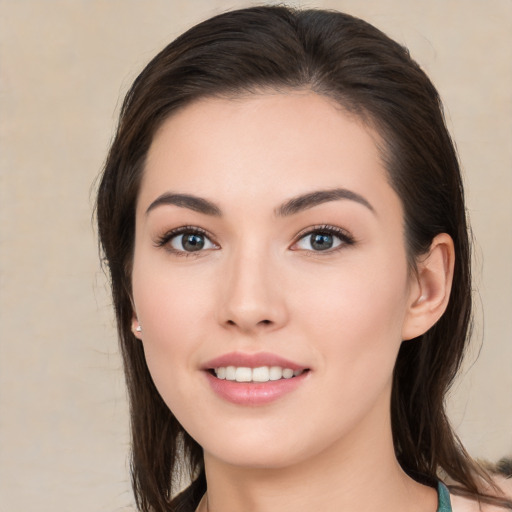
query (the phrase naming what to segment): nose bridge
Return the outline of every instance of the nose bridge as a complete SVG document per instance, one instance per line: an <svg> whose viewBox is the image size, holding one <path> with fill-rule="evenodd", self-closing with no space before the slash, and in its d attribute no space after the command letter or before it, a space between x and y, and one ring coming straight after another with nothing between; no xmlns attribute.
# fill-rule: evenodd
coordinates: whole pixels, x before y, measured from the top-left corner
<svg viewBox="0 0 512 512"><path fill-rule="evenodd" d="M250 331L279 326L285 321L286 315L284 298L279 289L279 272L277 260L269 248L260 243L254 238L248 237L233 248L226 261L225 276L221 310L221 321L224 325L235 326L244 331Z"/></svg>

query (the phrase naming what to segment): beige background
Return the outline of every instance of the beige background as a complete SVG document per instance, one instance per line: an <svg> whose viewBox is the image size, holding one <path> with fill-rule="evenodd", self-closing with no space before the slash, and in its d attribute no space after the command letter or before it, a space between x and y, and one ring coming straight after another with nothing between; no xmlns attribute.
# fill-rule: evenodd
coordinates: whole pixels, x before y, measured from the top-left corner
<svg viewBox="0 0 512 512"><path fill-rule="evenodd" d="M191 24L222 10L252 4L246 1L156 0L0 0L0 512L111 511L131 510L132 501L126 459L128 444L125 393L105 280L98 263L96 242L91 222L91 186L102 164L114 127L121 96L142 67L154 53ZM447 116L459 149L468 189L468 203L477 240L475 274L479 309L473 353L449 403L453 421L472 454L496 460L512 448L512 0L314 0L290 4L334 8L364 17L406 45L431 76L445 99ZM483 345L477 362L473 364L482 341Z"/></svg>

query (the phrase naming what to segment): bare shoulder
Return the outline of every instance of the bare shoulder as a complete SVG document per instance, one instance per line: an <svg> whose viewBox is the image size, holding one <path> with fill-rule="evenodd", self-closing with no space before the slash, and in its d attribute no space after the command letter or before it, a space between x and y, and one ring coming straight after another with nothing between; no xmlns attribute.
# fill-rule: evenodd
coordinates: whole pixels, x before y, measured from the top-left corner
<svg viewBox="0 0 512 512"><path fill-rule="evenodd" d="M488 504L484 503L479 503L475 500L470 498L452 494L450 494L451 503L453 512L505 512L509 509L495 505Z"/></svg>

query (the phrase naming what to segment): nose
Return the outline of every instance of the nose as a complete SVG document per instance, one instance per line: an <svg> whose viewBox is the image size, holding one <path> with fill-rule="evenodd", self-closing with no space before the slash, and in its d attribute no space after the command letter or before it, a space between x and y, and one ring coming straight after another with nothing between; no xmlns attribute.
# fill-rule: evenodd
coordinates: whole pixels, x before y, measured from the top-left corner
<svg viewBox="0 0 512 512"><path fill-rule="evenodd" d="M286 306L285 295L277 262L266 252L247 249L239 251L226 261L225 277L222 281L222 295L219 301L219 322L226 328L253 335L263 332L269 332L281 328L288 320L288 311Z"/></svg>

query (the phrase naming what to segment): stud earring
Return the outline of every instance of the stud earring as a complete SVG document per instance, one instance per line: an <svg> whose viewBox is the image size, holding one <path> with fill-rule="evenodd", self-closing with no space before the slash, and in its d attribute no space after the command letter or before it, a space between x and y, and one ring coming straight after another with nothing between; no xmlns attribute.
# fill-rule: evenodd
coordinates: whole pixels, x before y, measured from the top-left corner
<svg viewBox="0 0 512 512"><path fill-rule="evenodd" d="M136 327L135 331L140 333L141 331L142 333L142 328L140 325Z"/></svg>

